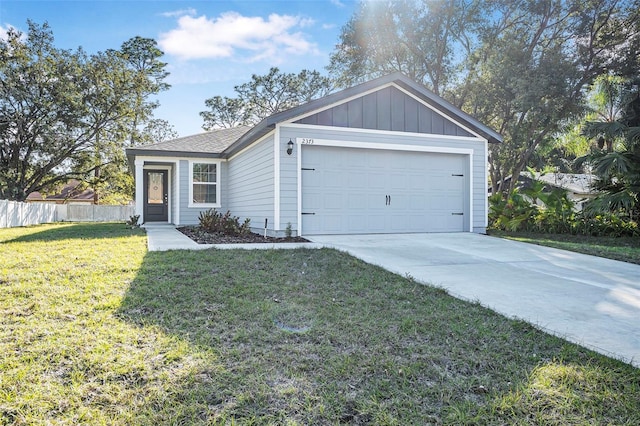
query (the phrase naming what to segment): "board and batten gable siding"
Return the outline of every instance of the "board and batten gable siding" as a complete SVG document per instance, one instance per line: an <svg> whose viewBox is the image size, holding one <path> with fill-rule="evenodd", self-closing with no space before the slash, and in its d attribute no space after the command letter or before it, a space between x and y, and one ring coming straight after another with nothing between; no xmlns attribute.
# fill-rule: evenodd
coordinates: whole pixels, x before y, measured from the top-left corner
<svg viewBox="0 0 640 426"><path fill-rule="evenodd" d="M179 225L190 225L199 223L199 216L201 212L209 210L212 207L190 207L190 187L189 189L190 181L190 162L197 162L201 159L203 163L213 161L209 158L200 159L196 158L190 158L188 159L180 159L178 166L179 203ZM227 185L228 175L228 164L224 161L220 161L218 171L218 185L220 185L220 195L221 207L216 208L217 211L226 212L228 203Z"/></svg>
<svg viewBox="0 0 640 426"><path fill-rule="evenodd" d="M377 144L396 145L414 145L439 149L444 148L473 150L471 169L474 173L473 180L473 198L472 203L473 215L472 232L486 232L486 153L487 145L485 140L466 137L458 138L453 136L441 135L432 135L412 133L350 129L343 129L335 127L302 125L296 124L283 124L280 128L280 145L284 147L289 139L295 141L299 138L320 139L336 141ZM281 192L280 196L281 224L285 226L287 222L291 222L294 230L298 230L297 216L293 213L297 211L298 202L297 195L298 184L297 163L296 158L305 147L297 144L292 155L288 156L284 153L280 161ZM469 200L465 198L465 209L469 209Z"/></svg>
<svg viewBox="0 0 640 426"><path fill-rule="evenodd" d="M251 219L251 227L256 231L264 228L264 220L268 219L268 229L274 230L274 161L273 134L261 141L258 142L231 158L227 164L226 206L232 215L239 217L242 221L246 218Z"/></svg>
<svg viewBox="0 0 640 426"><path fill-rule="evenodd" d="M412 133L417 133L472 137L473 135L463 128L448 120L440 114L395 87L391 86L368 94L300 119L294 123L324 126L396 131Z"/></svg>

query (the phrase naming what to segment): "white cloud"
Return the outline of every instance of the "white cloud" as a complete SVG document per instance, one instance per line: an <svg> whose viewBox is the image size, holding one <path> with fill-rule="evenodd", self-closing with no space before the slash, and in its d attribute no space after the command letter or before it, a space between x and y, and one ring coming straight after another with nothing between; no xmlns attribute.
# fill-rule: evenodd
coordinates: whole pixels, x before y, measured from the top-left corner
<svg viewBox="0 0 640 426"><path fill-rule="evenodd" d="M197 10L193 8L185 8L187 9L183 9L172 11L162 13L161 16L165 17L174 18L172 17L190 16L194 16L197 14Z"/></svg>
<svg viewBox="0 0 640 426"><path fill-rule="evenodd" d="M10 25L4 25L0 24L0 39L3 40L7 40L7 34L10 29L14 29L16 28Z"/></svg>
<svg viewBox="0 0 640 426"><path fill-rule="evenodd" d="M267 18L243 16L236 12L227 12L214 19L210 19L205 16L181 16L178 20L178 27L165 33L160 34L159 45L167 54L174 55L184 60L199 59L234 58L251 62L264 60L277 64L286 58L282 54L291 55L319 54L316 44L309 41L304 34L295 30L314 24L311 19L295 16L272 14Z"/></svg>
<svg viewBox="0 0 640 426"><path fill-rule="evenodd" d="M339 0L331 0L331 3L336 6L341 8L345 7L345 4Z"/></svg>

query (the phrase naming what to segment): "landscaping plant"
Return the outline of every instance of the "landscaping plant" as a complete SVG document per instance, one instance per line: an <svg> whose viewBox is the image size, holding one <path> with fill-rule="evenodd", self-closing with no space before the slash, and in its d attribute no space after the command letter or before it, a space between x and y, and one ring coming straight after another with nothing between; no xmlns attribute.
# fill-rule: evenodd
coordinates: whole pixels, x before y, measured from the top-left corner
<svg viewBox="0 0 640 426"><path fill-rule="evenodd" d="M232 216L229 210L224 215L214 209L210 209L199 214L199 224L202 229L210 233L218 233L235 236L240 235L246 235L251 232L250 223L250 219L246 218L244 222L240 223L239 217Z"/></svg>
<svg viewBox="0 0 640 426"><path fill-rule="evenodd" d="M640 230L636 221L623 219L619 215L612 213L603 213L593 214L590 210L578 212L574 210L573 202L568 198L566 191L559 189L554 189L548 192L539 191L535 189L515 189L506 196L500 193L489 196L489 230L516 232L602 236L623 237L635 237L640 236Z"/></svg>

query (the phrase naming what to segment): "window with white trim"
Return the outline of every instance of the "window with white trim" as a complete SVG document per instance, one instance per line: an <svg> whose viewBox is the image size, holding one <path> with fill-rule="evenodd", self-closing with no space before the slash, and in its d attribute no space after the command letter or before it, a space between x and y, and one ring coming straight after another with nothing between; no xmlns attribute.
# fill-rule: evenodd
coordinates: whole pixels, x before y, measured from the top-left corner
<svg viewBox="0 0 640 426"><path fill-rule="evenodd" d="M190 205L217 207L220 205L219 194L219 163L215 162L190 162Z"/></svg>

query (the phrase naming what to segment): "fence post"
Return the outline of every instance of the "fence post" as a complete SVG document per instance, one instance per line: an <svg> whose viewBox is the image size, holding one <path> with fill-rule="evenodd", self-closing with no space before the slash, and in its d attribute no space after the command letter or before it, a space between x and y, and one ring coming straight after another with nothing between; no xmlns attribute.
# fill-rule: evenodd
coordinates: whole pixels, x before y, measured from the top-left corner
<svg viewBox="0 0 640 426"><path fill-rule="evenodd" d="M8 204L9 202L5 200L0 200L0 228L7 228L8 226Z"/></svg>

